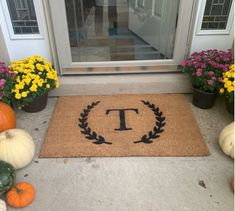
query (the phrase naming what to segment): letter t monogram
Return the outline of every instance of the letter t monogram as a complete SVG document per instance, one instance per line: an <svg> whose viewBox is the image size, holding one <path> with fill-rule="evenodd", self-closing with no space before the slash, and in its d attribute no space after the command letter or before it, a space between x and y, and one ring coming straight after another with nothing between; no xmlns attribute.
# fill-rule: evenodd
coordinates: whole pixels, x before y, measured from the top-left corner
<svg viewBox="0 0 235 211"><path fill-rule="evenodd" d="M127 128L126 125L125 115L125 111L135 111L138 115L138 109L131 108L129 109L110 109L106 110L106 115L107 115L112 111L117 111L119 112L120 124L120 128L117 128L113 130L123 131L128 130L132 130L132 128Z"/></svg>

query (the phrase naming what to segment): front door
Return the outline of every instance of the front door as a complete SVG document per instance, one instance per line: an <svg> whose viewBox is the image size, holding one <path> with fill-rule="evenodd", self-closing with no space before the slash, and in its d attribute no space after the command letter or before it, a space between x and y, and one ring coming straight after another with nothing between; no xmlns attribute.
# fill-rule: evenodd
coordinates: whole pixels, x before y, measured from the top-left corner
<svg viewBox="0 0 235 211"><path fill-rule="evenodd" d="M177 66L184 57L187 49L187 41L194 0L100 0L49 0L60 66L62 74L105 73L136 72L163 71L177 71Z"/></svg>

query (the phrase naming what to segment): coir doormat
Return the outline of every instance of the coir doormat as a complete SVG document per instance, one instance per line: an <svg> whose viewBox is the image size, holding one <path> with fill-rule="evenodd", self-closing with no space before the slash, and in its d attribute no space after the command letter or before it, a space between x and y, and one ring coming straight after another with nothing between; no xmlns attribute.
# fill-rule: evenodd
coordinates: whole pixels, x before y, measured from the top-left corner
<svg viewBox="0 0 235 211"><path fill-rule="evenodd" d="M128 95L106 96L83 96L61 97L59 98L55 109L40 153L40 157L48 158L53 157L108 156L202 156L209 155L208 148L204 141L196 121L188 103L183 95L169 94L161 94L157 95Z"/></svg>

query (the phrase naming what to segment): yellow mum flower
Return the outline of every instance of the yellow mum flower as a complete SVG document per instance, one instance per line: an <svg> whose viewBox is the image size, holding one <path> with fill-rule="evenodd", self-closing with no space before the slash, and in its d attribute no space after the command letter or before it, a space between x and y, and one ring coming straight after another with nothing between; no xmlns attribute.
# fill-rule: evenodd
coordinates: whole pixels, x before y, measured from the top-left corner
<svg viewBox="0 0 235 211"><path fill-rule="evenodd" d="M29 68L32 70L36 69L35 68L35 66L33 64L29 64Z"/></svg>
<svg viewBox="0 0 235 211"><path fill-rule="evenodd" d="M17 83L20 83L21 82L20 77L17 77L16 80Z"/></svg>
<svg viewBox="0 0 235 211"><path fill-rule="evenodd" d="M31 86L30 89L31 92L36 92L37 90L37 84L36 86L35 84Z"/></svg>
<svg viewBox="0 0 235 211"><path fill-rule="evenodd" d="M19 89L24 89L25 84L24 83L20 83L18 86Z"/></svg>
<svg viewBox="0 0 235 211"><path fill-rule="evenodd" d="M16 94L19 93L19 89L15 89L14 91Z"/></svg>
<svg viewBox="0 0 235 211"><path fill-rule="evenodd" d="M31 81L31 78L30 77L26 77L24 80L27 85L29 85Z"/></svg>
<svg viewBox="0 0 235 211"><path fill-rule="evenodd" d="M228 80L228 78L224 78L223 81L225 84Z"/></svg>
<svg viewBox="0 0 235 211"><path fill-rule="evenodd" d="M36 64L36 68L40 71L43 71L44 69L42 65L40 64Z"/></svg>
<svg viewBox="0 0 235 211"><path fill-rule="evenodd" d="M231 73L231 78L234 78L234 72Z"/></svg>
<svg viewBox="0 0 235 211"><path fill-rule="evenodd" d="M43 57L37 57L37 61L41 62L45 59Z"/></svg>
<svg viewBox="0 0 235 211"><path fill-rule="evenodd" d="M21 94L20 93L16 93L15 96L16 99L21 99Z"/></svg>
<svg viewBox="0 0 235 211"><path fill-rule="evenodd" d="M19 93L19 90L17 89L12 89L11 92L14 93Z"/></svg>
<svg viewBox="0 0 235 211"><path fill-rule="evenodd" d="M227 81L226 83L227 87L229 87L233 84L232 83L231 81Z"/></svg>
<svg viewBox="0 0 235 211"><path fill-rule="evenodd" d="M39 81L38 83L37 83L39 87L42 87L43 85L44 84Z"/></svg>
<svg viewBox="0 0 235 211"><path fill-rule="evenodd" d="M229 71L224 74L229 78L232 76Z"/></svg>
<svg viewBox="0 0 235 211"><path fill-rule="evenodd" d="M50 89L48 88L50 88L50 84L46 84L46 88Z"/></svg>
<svg viewBox="0 0 235 211"><path fill-rule="evenodd" d="M35 79L39 80L40 78L40 76L39 75L35 75Z"/></svg>
<svg viewBox="0 0 235 211"><path fill-rule="evenodd" d="M35 74L29 74L29 76L31 79L35 79Z"/></svg>
<svg viewBox="0 0 235 211"><path fill-rule="evenodd" d="M52 78L52 76L51 72L48 72L46 75L47 78L50 79Z"/></svg>
<svg viewBox="0 0 235 211"><path fill-rule="evenodd" d="M222 88L219 90L220 94L223 94L225 90L223 89L225 88Z"/></svg>
<svg viewBox="0 0 235 211"><path fill-rule="evenodd" d="M229 93L233 91L234 91L234 87L230 86L231 87L227 87L229 88L227 89Z"/></svg>
<svg viewBox="0 0 235 211"><path fill-rule="evenodd" d="M29 57L32 58L36 59L40 56L37 55L33 55L35 56Z"/></svg>
<svg viewBox="0 0 235 211"><path fill-rule="evenodd" d="M25 68L29 68L29 64L25 64L24 68L25 66Z"/></svg>
<svg viewBox="0 0 235 211"><path fill-rule="evenodd" d="M39 83L44 83L44 80L42 79L38 80L41 82Z"/></svg>
<svg viewBox="0 0 235 211"><path fill-rule="evenodd" d="M21 95L23 97L27 97L27 92L22 92Z"/></svg>
<svg viewBox="0 0 235 211"><path fill-rule="evenodd" d="M16 84L15 87L15 89L20 89L20 88L19 84Z"/></svg>
<svg viewBox="0 0 235 211"><path fill-rule="evenodd" d="M50 71L50 67L47 65L45 65L45 69L48 73Z"/></svg>
<svg viewBox="0 0 235 211"><path fill-rule="evenodd" d="M34 79L32 82L33 84L37 84L38 83L38 79Z"/></svg>

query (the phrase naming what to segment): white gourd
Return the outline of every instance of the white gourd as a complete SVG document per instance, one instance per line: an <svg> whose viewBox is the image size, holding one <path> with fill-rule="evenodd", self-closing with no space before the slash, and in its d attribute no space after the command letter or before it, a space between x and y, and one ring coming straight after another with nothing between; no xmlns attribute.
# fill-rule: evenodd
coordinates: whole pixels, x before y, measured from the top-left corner
<svg viewBox="0 0 235 211"><path fill-rule="evenodd" d="M10 129L0 133L0 160L2 160L7 162L11 164L16 168L14 169L19 169L24 167L28 165L32 160L35 152L35 145L33 141L33 138L25 131L21 129Z"/></svg>
<svg viewBox="0 0 235 211"><path fill-rule="evenodd" d="M0 211L7 211L6 203L2 200L0 198Z"/></svg>
<svg viewBox="0 0 235 211"><path fill-rule="evenodd" d="M219 143L224 153L229 156L233 158L234 158L234 122L232 122L232 123L228 125L221 131L219 139Z"/></svg>

